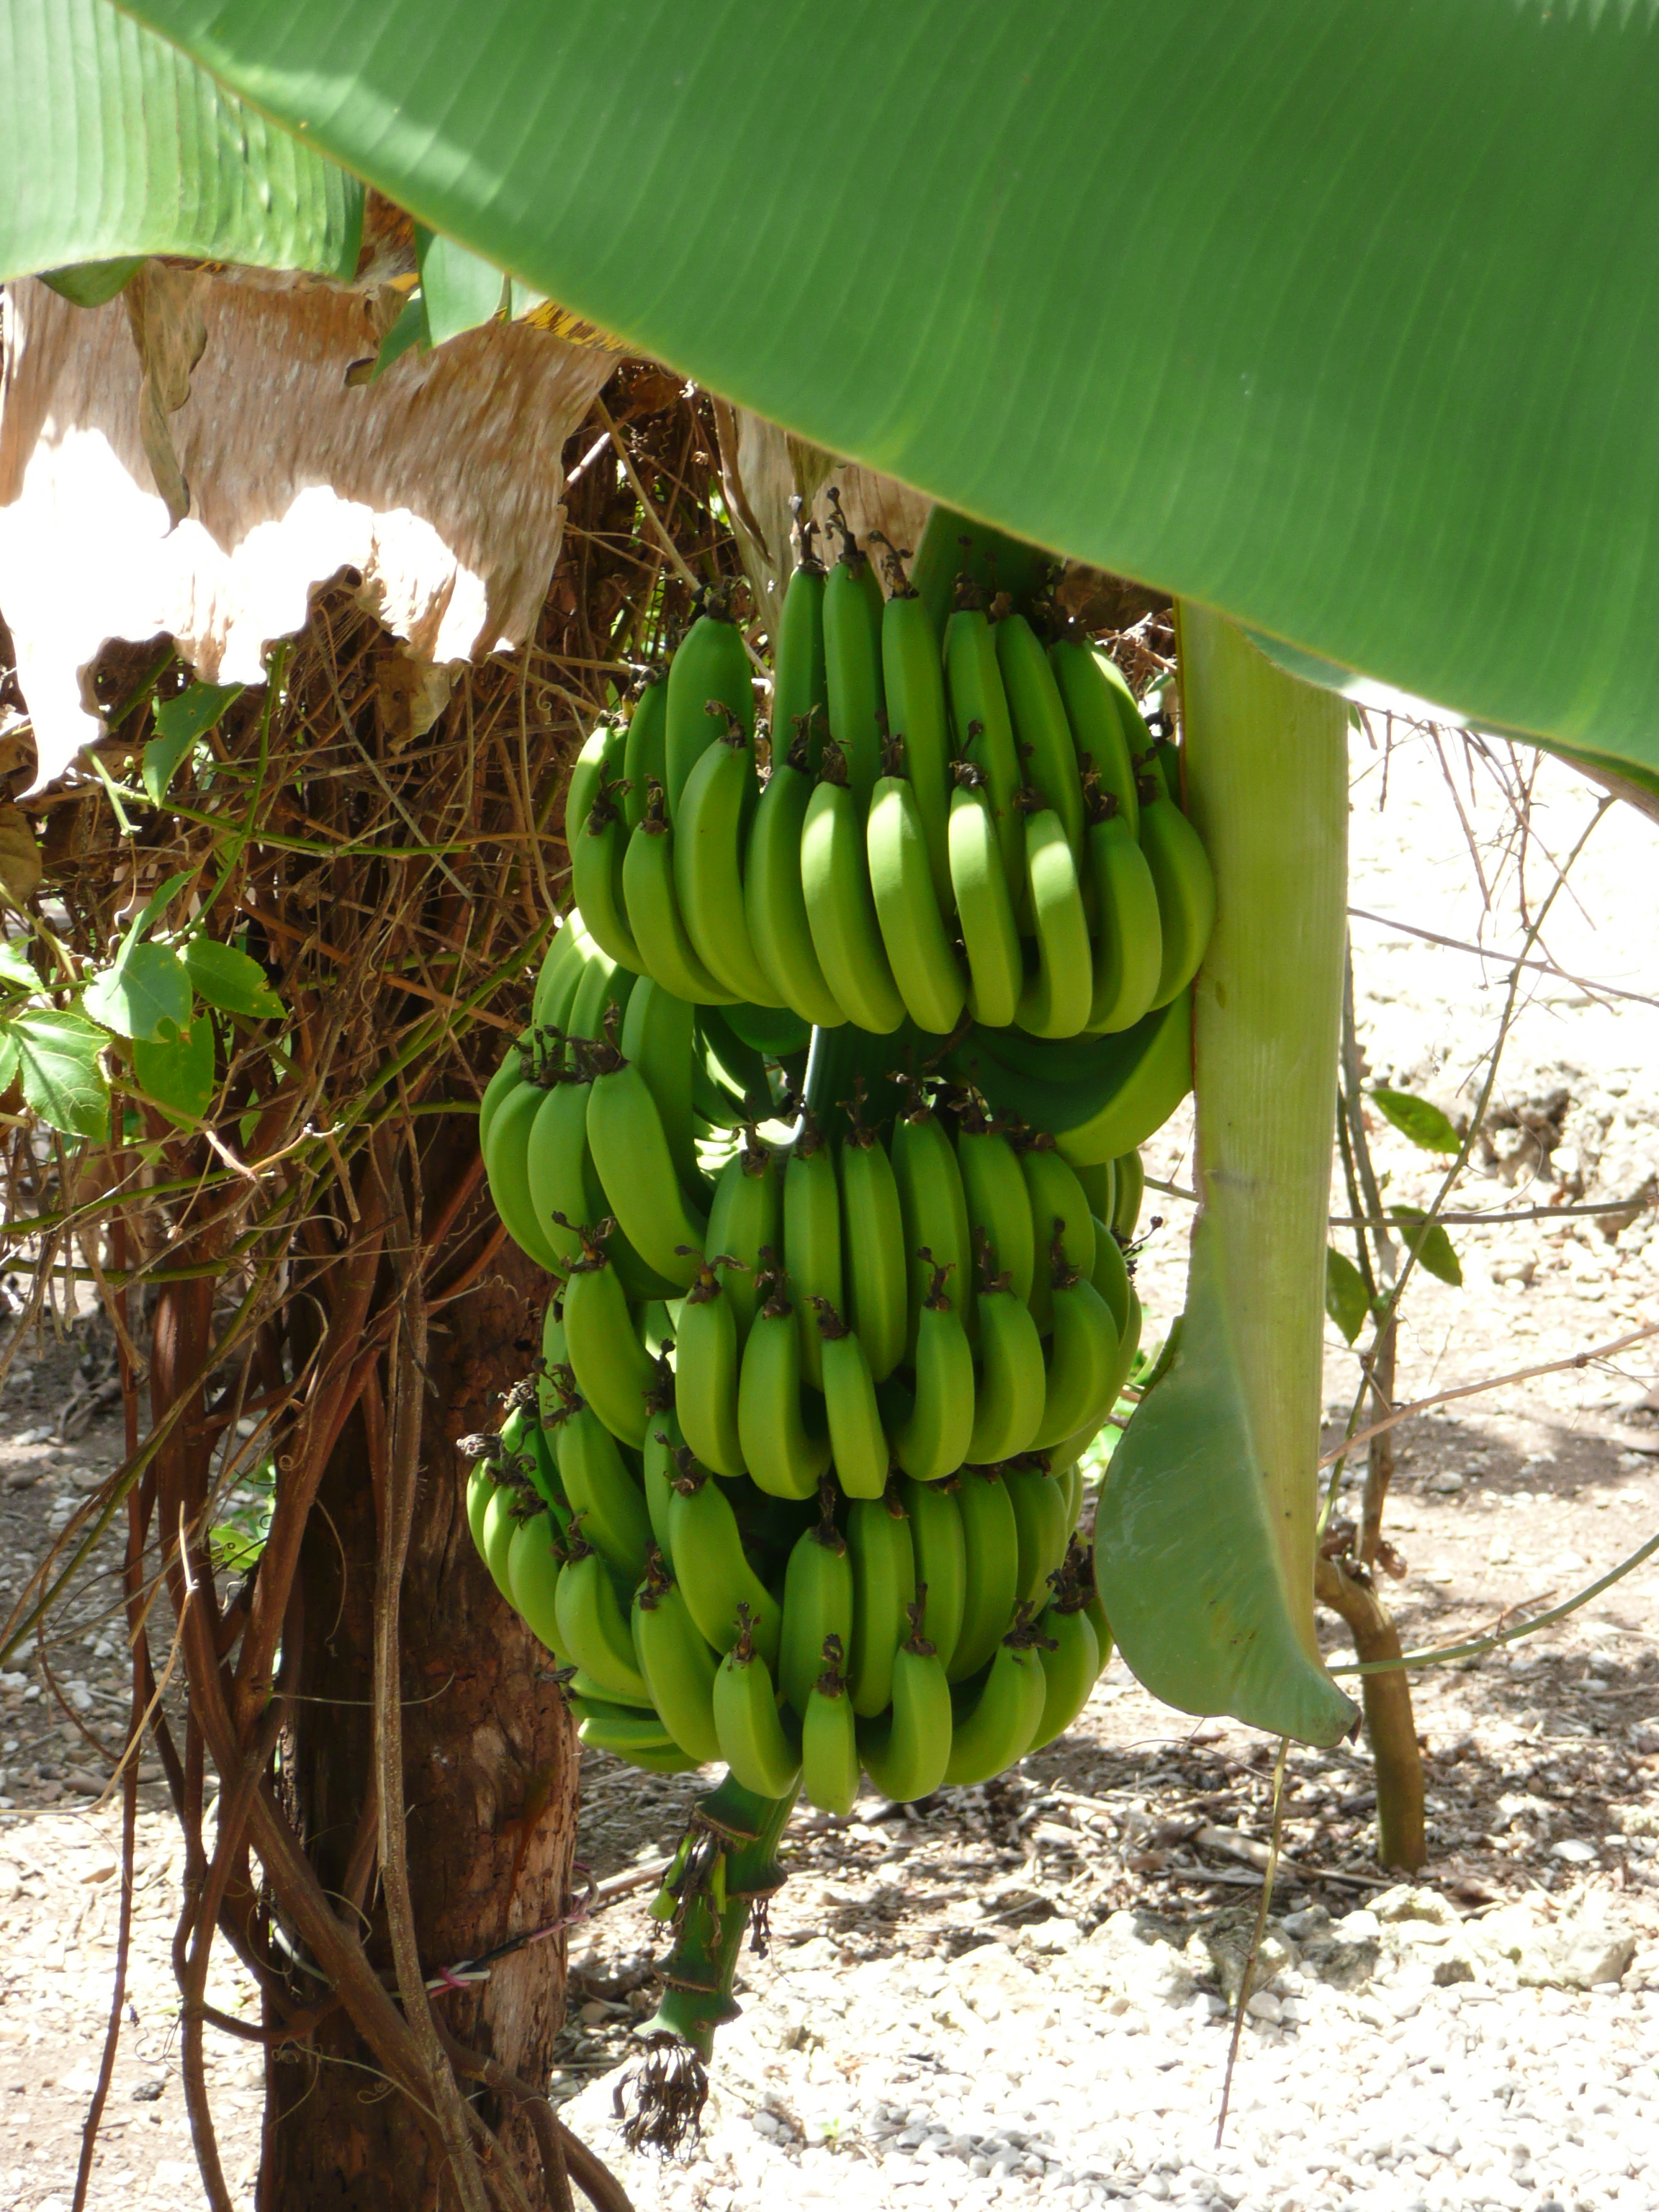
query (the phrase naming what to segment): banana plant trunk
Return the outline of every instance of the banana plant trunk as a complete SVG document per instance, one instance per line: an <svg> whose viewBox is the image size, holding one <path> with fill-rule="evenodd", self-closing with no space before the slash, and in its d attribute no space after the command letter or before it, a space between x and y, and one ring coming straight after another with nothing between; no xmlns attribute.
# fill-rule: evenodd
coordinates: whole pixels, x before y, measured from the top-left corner
<svg viewBox="0 0 1659 2212"><path fill-rule="evenodd" d="M425 1978L556 1919L568 1908L578 1799L579 1754L571 1721L549 1675L553 1662L497 1594L468 1535L454 1441L499 1422L501 1393L521 1376L539 1340L537 1306L546 1280L507 1243L476 1288L440 1310L431 1328L418 1490L400 1595L404 1820L416 1942ZM385 1425L373 1394L342 1433L307 1528L301 1563L302 1666L296 1724L282 1746L282 1786L324 1883L389 1981L393 1954L373 1863L377 1822L372 1704L378 1489L384 1484ZM343 2010L331 2012L304 2045L277 2046L270 2055L257 2212L432 2212L457 2200L442 2148L406 2097L389 2092ZM532 2085L547 2081L563 2015L565 1943L543 1941L499 1960L487 1978L434 1994L437 2027ZM542 2202L542 2166L528 2112L488 2093L474 2100L533 2203ZM428 1147L422 1174L435 1215L473 1140L471 1134ZM481 1197L459 1217L453 1244L470 1256L486 1201Z"/></svg>

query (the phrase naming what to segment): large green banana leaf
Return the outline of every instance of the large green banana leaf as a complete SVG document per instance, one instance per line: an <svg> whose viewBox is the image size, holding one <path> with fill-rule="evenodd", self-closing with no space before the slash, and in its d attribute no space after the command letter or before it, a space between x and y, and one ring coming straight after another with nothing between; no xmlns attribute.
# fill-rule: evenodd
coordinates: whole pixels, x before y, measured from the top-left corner
<svg viewBox="0 0 1659 2212"><path fill-rule="evenodd" d="M27 273L64 270L60 287L87 305L115 293L143 257L165 254L349 276L356 268L363 199L359 181L223 90L174 47L100 0L9 0L0 13L0 281Z"/></svg>
<svg viewBox="0 0 1659 2212"><path fill-rule="evenodd" d="M1652 0L137 0L135 10L246 96L465 245L647 349L813 440L1060 550L1133 574L1465 715L1659 768L1659 25Z"/></svg>

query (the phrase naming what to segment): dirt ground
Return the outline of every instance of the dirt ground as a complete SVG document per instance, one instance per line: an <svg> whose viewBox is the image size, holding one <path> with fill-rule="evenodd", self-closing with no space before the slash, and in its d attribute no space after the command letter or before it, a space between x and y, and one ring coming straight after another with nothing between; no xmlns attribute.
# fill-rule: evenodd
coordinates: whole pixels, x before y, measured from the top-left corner
<svg viewBox="0 0 1659 2212"><path fill-rule="evenodd" d="M709 2145L688 2169L627 2168L636 2200L744 2212L771 2158L797 2158L804 2194L918 2204L1059 2192L1058 2202L1346 2203L1351 2183L1309 2163L1310 2195L1268 2173L1197 2185L1133 2148L1095 2173L1075 2148L1046 2165L1041 2118L1000 2136L927 2134L915 2082L1012 2081L979 1995L949 2001L965 1960L1003 1952L1024 1974L1128 1923L1171 1950L1198 1938L1213 1954L1259 1895L1273 1747L1248 1730L1158 1707L1115 1662L1076 1730L999 1784L940 1796L908 1817L868 1800L848 1825L798 1817L769 1957L744 1962L746 2021L717 2059ZM1308 1996L1267 1996L1251 2023L1230 2128L1269 2145L1285 2073L1273 2054L1323 1986L1309 1930L1439 1911L1474 1965L1431 1988L1424 2022L1486 1973L1495 2010L1563 2008L1561 2035L1614 2007L1608 2080L1659 2055L1659 1561L1650 1561L1566 1621L1502 1653L1419 1673L1413 1689L1427 1763L1431 1866L1413 1904L1371 1859L1373 1796L1365 1746L1291 1754L1276 1920L1300 1929ZM1533 951L1568 973L1530 972L1461 1208L1511 1217L1455 1229L1463 1286L1418 1279L1408 1296L1398 1389L1402 1398L1565 1358L1658 1321L1659 1010L1645 997L1659 913L1659 836L1622 807L1599 823ZM117 1809L99 1805L126 1706L115 1590L104 1558L35 1651L0 1680L0 2212L66 2212L106 2009L114 1926ZM1659 1370L1653 1347L1515 1383L1408 1422L1386 1528L1404 1571L1385 1590L1409 1649L1442 1645L1582 1589L1659 1528L1659 1412L1640 1407ZM1519 889L1501 853L1513 816L1493 770L1404 732L1386 753L1356 734L1352 883L1353 926L1358 1025L1372 1075L1468 1115L1502 1010L1508 966L1413 933L1514 949ZM169 1950L181 1863L161 1787L146 1765L130 2008L90 2202L198 2201L178 2079ZM25 1345L0 1405L0 1599L16 1589L69 1508L122 1456L100 1330ZM1576 2191L1514 2156L1489 2191L1457 2178L1470 2148L1352 2148L1410 2021L1384 1980L1340 1997L1351 2150L1376 2203L1650 2204L1588 2169ZM640 1895L620 1900L573 1939L573 2008L554 2088L605 2146L611 2076L653 1997L654 1936ZM669 1851L698 1778L654 1780L594 1756L586 1772L581 1855L600 1879ZM1563 1926L1593 1905L1632 1938L1618 1976L1593 1992L1486 1972L1480 1928ZM259 2062L242 2045L210 2046L225 2167L240 2203L250 2203L258 2144ZM1594 793L1550 767L1534 791L1528 913L1594 811ZM1179 1307L1188 1206L1152 1194L1139 1279L1155 1335ZM1378 1119L1371 1138L1389 1200L1428 1201L1439 1170ZM1181 2028L1166 2069L1214 2118L1226 2040ZM791 2118L776 2085L829 2076L847 2108L845 2126ZM1356 1364L1331 1329L1325 1395L1334 1443L1353 1399ZM875 1975L930 1996L925 2022L860 2005ZM1149 2043L1097 2045L1093 2084L1161 2050L1158 2017ZM1152 1173L1187 1188L1186 1130L1176 1125L1148 1152ZM1225 2002L1225 1966L1182 1984L1182 2022ZM1626 1214L1516 1220L1519 1209L1626 1200ZM1069 2015L1018 2015L1030 2061ZM1092 2034L1137 2016L1097 1990ZM251 1999L223 1968L213 2001L234 2011ZM1340 1623L1322 1621L1328 1651L1348 1656ZM1635 996L1598 997L1584 977Z"/></svg>

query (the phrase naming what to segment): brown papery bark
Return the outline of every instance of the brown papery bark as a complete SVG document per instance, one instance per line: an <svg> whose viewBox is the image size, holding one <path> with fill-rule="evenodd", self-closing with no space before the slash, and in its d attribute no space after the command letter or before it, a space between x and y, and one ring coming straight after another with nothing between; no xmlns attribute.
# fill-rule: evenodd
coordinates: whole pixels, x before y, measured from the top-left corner
<svg viewBox="0 0 1659 2212"><path fill-rule="evenodd" d="M553 1662L498 1595L470 1541L454 1439L500 1422L500 1393L524 1372L537 1347L544 1279L508 1244L475 1289L432 1315L419 1469L401 1595L404 1784L408 1878L421 1962L426 1976L557 1917L568 1908L576 1803L574 1733L548 1676ZM366 1929L368 1956L392 1986L393 1955L377 1877L364 1881L376 1824L372 1698L377 1527L374 1457L391 1447L374 1393L349 1422L331 1457L301 1552L308 1662L283 1749L283 1795L322 1880L347 1919ZM334 2011L305 2045L271 2053L258 2212L431 2212L456 2200L441 2149L406 2098L375 2093L375 2061L343 2010ZM439 2028L529 2083L546 2081L563 2012L562 1938L503 1959L483 1984L432 1994ZM521 2178L541 2166L534 2123L520 2099L489 2093L475 2106ZM440 1212L446 1177L465 1169L462 1144L434 1145L422 1165L428 1218ZM463 1237L477 1218L470 1207L458 1224ZM445 1269L432 1271L441 1298Z"/></svg>

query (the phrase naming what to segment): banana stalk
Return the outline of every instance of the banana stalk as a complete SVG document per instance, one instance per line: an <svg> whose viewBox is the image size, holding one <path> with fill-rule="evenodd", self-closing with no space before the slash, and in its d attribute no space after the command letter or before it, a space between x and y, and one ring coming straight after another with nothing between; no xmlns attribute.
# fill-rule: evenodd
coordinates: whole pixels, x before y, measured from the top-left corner
<svg viewBox="0 0 1659 2212"><path fill-rule="evenodd" d="M656 2012L642 2031L643 2037L666 2036L691 2048L705 2063L712 2057L714 2030L739 2014L732 1990L743 1939L752 1917L781 1887L784 1877L775 1854L799 1792L773 1801L758 1796L726 1776L714 1790L696 1800L690 1830L693 1848L684 1860L685 1881L677 1905L675 1943L663 1967L665 1994ZM716 1859L724 1860L720 1881L708 1879Z"/></svg>
<svg viewBox="0 0 1659 2212"><path fill-rule="evenodd" d="M1218 615L1187 603L1178 608L1187 809L1215 868L1217 924L1195 982L1193 1029L1200 1211L1194 1231L1188 1305L1173 1357L1141 1404L1113 1458L1097 1522L1099 1591L1126 1662L1155 1696L1191 1712L1226 1712L1261 1729L1328 1745L1352 1727L1357 1711L1326 1673L1315 1639L1313 1604L1324 1279L1345 929L1347 716L1341 699L1288 677Z"/></svg>

